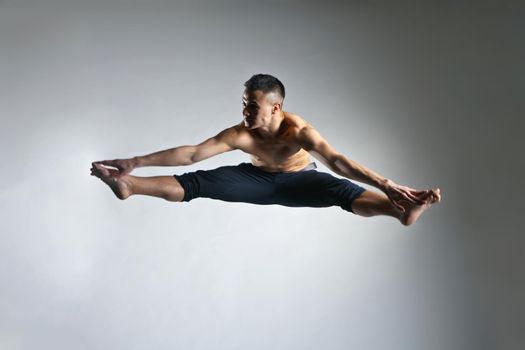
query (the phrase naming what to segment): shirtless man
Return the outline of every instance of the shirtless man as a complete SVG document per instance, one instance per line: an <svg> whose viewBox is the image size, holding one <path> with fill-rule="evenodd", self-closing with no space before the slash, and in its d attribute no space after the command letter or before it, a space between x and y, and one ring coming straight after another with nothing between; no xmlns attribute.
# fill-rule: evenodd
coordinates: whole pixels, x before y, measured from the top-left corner
<svg viewBox="0 0 525 350"><path fill-rule="evenodd" d="M277 204L294 207L316 207L339 206L346 210L365 217L384 215L396 218L404 225L412 225L423 212L433 204L440 201L440 190L436 189L422 191L399 185L346 157L334 149L314 128L298 115L282 110L285 93L283 84L272 75L258 74L253 76L244 84L243 105L243 121L227 129L197 145L177 147L142 156L125 159L105 160L92 163L91 174L106 183L120 200L136 194L153 196L176 202L187 201L200 197L236 202L245 202L259 204ZM226 166L207 171L199 171L171 176L139 177L128 174L135 168L147 166L175 166L188 165L231 150L240 150L251 155L251 163L242 163L236 166ZM310 153L338 175L379 188L383 193L367 190L348 180L315 170L315 163L310 163Z"/></svg>

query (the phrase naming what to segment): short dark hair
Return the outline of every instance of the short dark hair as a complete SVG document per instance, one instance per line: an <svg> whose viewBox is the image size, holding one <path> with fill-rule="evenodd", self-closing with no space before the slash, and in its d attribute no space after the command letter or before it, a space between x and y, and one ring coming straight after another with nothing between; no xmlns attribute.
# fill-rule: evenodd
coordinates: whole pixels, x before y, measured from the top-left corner
<svg viewBox="0 0 525 350"><path fill-rule="evenodd" d="M259 90L266 94L270 92L276 92L280 97L284 99L285 95L285 90L284 86L280 80L271 75L267 74L255 74L247 81L244 84L247 90L254 91Z"/></svg>

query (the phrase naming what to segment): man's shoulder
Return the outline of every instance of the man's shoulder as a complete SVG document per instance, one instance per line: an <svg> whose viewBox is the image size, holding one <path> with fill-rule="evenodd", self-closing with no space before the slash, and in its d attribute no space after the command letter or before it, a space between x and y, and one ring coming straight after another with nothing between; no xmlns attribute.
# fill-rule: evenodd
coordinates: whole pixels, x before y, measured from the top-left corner
<svg viewBox="0 0 525 350"><path fill-rule="evenodd" d="M243 122L237 124L230 127L225 130L231 143L235 145L236 148L242 148L252 140L252 136L249 130L245 126Z"/></svg>
<svg viewBox="0 0 525 350"><path fill-rule="evenodd" d="M245 127L243 122L241 122L239 123L234 125L226 128L222 132L227 134L230 136L238 136L248 131L249 130Z"/></svg>
<svg viewBox="0 0 525 350"><path fill-rule="evenodd" d="M301 127L308 125L308 124L303 117L298 114L290 112L284 112L285 116L286 119L288 123L294 126Z"/></svg>
<svg viewBox="0 0 525 350"><path fill-rule="evenodd" d="M303 117L297 114L288 112L285 112L286 119L288 126L289 131L293 131L293 135L294 133L297 137L307 129L312 127Z"/></svg>
<svg viewBox="0 0 525 350"><path fill-rule="evenodd" d="M243 122L241 122L237 124L232 126L233 127L228 128L229 131L237 137L241 137L244 136L249 135L249 131L246 127Z"/></svg>

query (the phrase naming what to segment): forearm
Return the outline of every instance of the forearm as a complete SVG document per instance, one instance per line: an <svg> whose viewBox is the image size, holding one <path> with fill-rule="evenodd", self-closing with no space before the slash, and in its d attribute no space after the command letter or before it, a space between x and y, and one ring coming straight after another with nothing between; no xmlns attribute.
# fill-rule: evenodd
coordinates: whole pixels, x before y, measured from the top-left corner
<svg viewBox="0 0 525 350"><path fill-rule="evenodd" d="M136 167L157 166L172 166L189 165L194 163L192 158L195 152L195 146L180 146L177 147L161 151L142 156L134 157L136 163Z"/></svg>
<svg viewBox="0 0 525 350"><path fill-rule="evenodd" d="M348 178L354 180L373 186L383 191L389 180L373 171L358 163L348 158L343 155L339 154L331 161L330 166L333 171L340 175Z"/></svg>

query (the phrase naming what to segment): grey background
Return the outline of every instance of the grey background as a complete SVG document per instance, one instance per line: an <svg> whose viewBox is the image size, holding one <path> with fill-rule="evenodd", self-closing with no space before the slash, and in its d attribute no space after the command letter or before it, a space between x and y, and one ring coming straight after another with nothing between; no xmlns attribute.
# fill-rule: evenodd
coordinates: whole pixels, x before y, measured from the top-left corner
<svg viewBox="0 0 525 350"><path fill-rule="evenodd" d="M210 4L203 1L12 1L0 1L0 160L2 165L0 192L0 349L523 349L525 345L523 227L521 219L523 184L524 45L523 8L518 1L348 1L223 1ZM103 184L88 174L91 160L133 156L183 144L195 144L240 121L242 85L253 73L274 73L288 88L284 109L304 116L341 152L397 182L420 188L440 186L444 200L407 229L389 218L363 219L336 208L316 209L226 203L200 199L185 205L142 196L119 202ZM235 151L188 167L138 169L137 175L173 174L247 161L247 155Z"/></svg>

